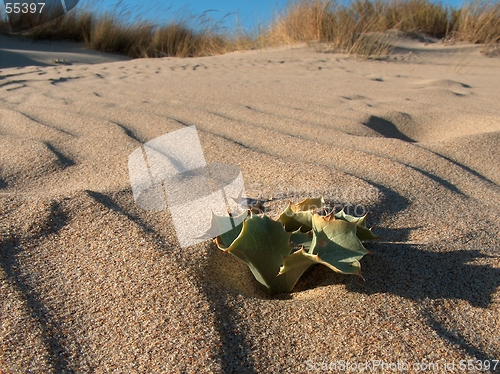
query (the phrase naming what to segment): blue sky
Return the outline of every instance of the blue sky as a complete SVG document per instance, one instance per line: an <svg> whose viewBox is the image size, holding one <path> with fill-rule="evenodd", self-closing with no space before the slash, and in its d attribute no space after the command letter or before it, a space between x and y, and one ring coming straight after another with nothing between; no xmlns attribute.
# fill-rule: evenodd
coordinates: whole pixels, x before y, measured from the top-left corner
<svg viewBox="0 0 500 374"><path fill-rule="evenodd" d="M201 18L195 18L204 14L208 16L222 28L232 32L238 24L247 32L257 30L259 25L266 25L278 13L284 9L289 1L285 0L193 0L176 1L170 0L165 1L155 0L145 2L137 0L80 0L78 7L84 7L89 6L95 9L110 10L119 9L122 14L130 19L135 19L139 18L152 20L161 23L191 16L192 25L199 23ZM442 4L458 7L462 5L465 0L441 0ZM350 0L338 0L339 2L348 3ZM4 5L2 0L0 8Z"/></svg>
<svg viewBox="0 0 500 374"><path fill-rule="evenodd" d="M281 11L287 4L289 0L205 0L165 1L155 0L147 2L135 0L121 0L120 5L121 9L126 9L130 15L162 21L169 21L181 16L185 16L189 14L196 17L206 12L214 21L220 21L223 26L230 29L239 24L247 31L255 30L261 24L265 24L269 22L277 12ZM118 0L106 0L93 3L98 3L100 8L113 9L116 5ZM464 0L443 0L441 4L448 4L454 6L460 6ZM79 6L83 6L86 4L92 4L93 0L80 0Z"/></svg>
<svg viewBox="0 0 500 374"><path fill-rule="evenodd" d="M90 0L80 0L79 6L98 4L98 9L114 9L118 1L120 10L126 9L127 15L136 16L156 20L159 22L173 20L179 17L186 17L190 15L196 17L205 14L210 17L215 21L219 21L223 27L230 28L239 25L248 30L255 29L260 24L264 24L269 22L277 12L281 11L287 5L287 0L255 0L251 1L235 0L209 0L173 1L169 0L165 1L155 0L147 2L135 0L106 0L97 2Z"/></svg>

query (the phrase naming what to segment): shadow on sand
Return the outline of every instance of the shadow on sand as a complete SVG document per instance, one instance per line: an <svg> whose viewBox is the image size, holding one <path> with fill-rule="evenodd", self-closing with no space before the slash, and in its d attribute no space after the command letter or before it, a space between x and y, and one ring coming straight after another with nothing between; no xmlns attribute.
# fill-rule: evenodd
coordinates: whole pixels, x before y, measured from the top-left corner
<svg viewBox="0 0 500 374"><path fill-rule="evenodd" d="M366 256L362 260L364 281L337 274L324 267L313 267L298 283L295 292L300 292L311 288L343 283L349 291L369 295L379 293L389 293L415 301L451 299L464 300L476 307L484 308L489 307L491 296L500 285L500 270L483 264L479 265L474 260L486 260L490 257L478 249L444 252L436 250L436 246L415 245L404 243L411 229L377 228L379 234L401 242L370 242L365 245L375 254ZM215 357L224 373L256 373L255 364L252 357L252 341L248 338L242 305L234 296L235 289L230 290L207 281L208 272L200 276L196 284L210 305L221 346ZM17 259L23 248L19 238L11 237L1 242L1 265L8 279L25 297L30 313L34 319L39 320L46 348L53 360L51 364L56 372L65 372L71 366L64 345L65 336L33 286L20 269ZM162 236L158 231L138 214L130 210L130 205L122 200L130 194L120 191L112 195L91 191L85 192L97 202L111 210L119 212L138 224L143 229L144 235L152 237ZM426 316L429 324L439 336L476 358L484 360L493 358L471 343L463 336L446 328L433 314L433 310L429 309ZM379 212L386 214L395 214L407 208L411 202L393 190L380 185L373 185L380 190L382 197L378 204L373 207L372 223L377 223L381 217ZM55 233L67 224L68 218L58 203L52 203L49 225L43 233ZM224 254L215 247L208 250L207 265L219 262ZM257 298L267 298L266 294L252 293L241 293L244 297ZM290 295L276 295L276 299L286 298ZM180 266L193 266L186 262Z"/></svg>
<svg viewBox="0 0 500 374"><path fill-rule="evenodd" d="M493 256L485 254L486 250L473 249L443 252L434 242L433 246L408 244L404 243L410 232L417 228L390 229L392 228L375 228L376 234L394 242L371 242L364 244L374 254L365 256L362 261L364 281L348 276L335 273L323 266L315 266L301 278L295 288L294 292L299 292L321 286L344 284L349 291L367 295L386 293L396 295L413 301L422 302L426 300L464 300L474 307L487 308L491 302L491 297L500 285L500 270L483 263ZM490 357L479 346L475 346L459 333L448 329L434 316L432 307L426 310L424 317L428 320L429 326L435 330L437 334L467 354L482 360L492 360L496 357ZM406 198L389 188L371 183L377 187L383 196L380 202L371 208L376 212L393 215L407 208L411 202ZM238 310L226 304L214 300L217 312L224 321L231 321L226 327L219 327L220 335L230 334L233 327L238 326ZM239 337L241 346L236 347L232 345L227 353L239 357L241 362L250 365L250 361L242 355L251 344L246 342L244 334ZM208 261L218 262L223 254L214 246L215 250L207 252L213 259ZM249 297L266 299L266 295L262 293L247 294L241 293ZM276 299L291 299L290 295L274 295ZM372 223L381 217L376 213L372 217ZM227 370L236 369L228 365ZM443 242L443 249L448 246Z"/></svg>
<svg viewBox="0 0 500 374"><path fill-rule="evenodd" d="M368 120L364 125L373 130L377 132L383 136L387 138L392 138L402 140L402 141L414 143L415 141L401 132L394 123L383 118L371 115Z"/></svg>
<svg viewBox="0 0 500 374"><path fill-rule="evenodd" d="M26 247L31 240L39 239L43 236L57 233L63 227L67 224L68 218L58 202L52 202L48 219L44 223L35 237L21 239L13 234L0 242L0 264L7 280L26 303L27 309L27 313L31 316L32 320L36 321L41 331L41 338L47 353L50 358L48 364L56 373L70 373L69 366L69 356L65 348L64 343L66 337L60 325L43 302L41 296L37 291L30 278L29 274L25 274L22 269L22 262L21 258Z"/></svg>

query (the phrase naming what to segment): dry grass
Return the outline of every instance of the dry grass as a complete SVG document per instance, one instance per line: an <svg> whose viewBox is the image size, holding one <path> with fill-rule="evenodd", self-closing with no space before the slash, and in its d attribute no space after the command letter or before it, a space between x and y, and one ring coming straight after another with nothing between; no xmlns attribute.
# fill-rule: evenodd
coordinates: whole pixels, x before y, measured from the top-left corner
<svg viewBox="0 0 500 374"><path fill-rule="evenodd" d="M354 0L347 6L340 5L334 1L326 0L301 0L290 4L275 21L266 35L270 44L276 44L317 41L330 44L334 50L344 51L350 54L361 56L378 56L386 54L391 49L389 36L382 32L395 29L411 35L417 33L442 38L478 43L492 43L500 41L500 3L494 2L476 1L457 10L424 0L394 0L390 1L374 0Z"/></svg>
<svg viewBox="0 0 500 374"><path fill-rule="evenodd" d="M73 10L67 15L45 23L40 17L33 16L28 14L17 18L15 22L17 28L29 29L20 34L35 39L68 40L78 42L84 42L87 48L103 52L118 53L134 58L149 57L162 57L166 56L183 57L203 56L226 53L237 48L237 40L217 31L217 22L212 22L205 14L196 18L197 30L189 26L189 21L183 20L162 26L157 25L150 21L137 20L132 22L124 21L123 12L112 13L108 12L100 14L91 10L83 10ZM8 23L5 19L0 25L0 32L4 32L10 28ZM37 23L42 23L38 27L28 28Z"/></svg>
<svg viewBox="0 0 500 374"><path fill-rule="evenodd" d="M74 10L65 16L31 29L23 34L36 39L61 39L85 42L87 47L104 52L120 53L132 57L152 57L175 56L179 57L202 56L226 53L230 51L316 41L327 43L334 50L357 56L383 56L391 50L390 38L384 31L395 29L410 34L415 33L424 34L453 41L463 41L485 44L484 52L493 55L497 53L500 40L500 2L476 0L458 10L425 0L353 0L347 7L330 0L299 0L288 4L267 29L261 29L251 36L247 33L237 32L231 35L220 31L219 25L204 14L199 17L177 21L166 25L159 26L150 21L137 20L133 22L126 22L122 13L100 13L90 9ZM18 17L17 23L25 28L42 21L31 16ZM8 23L0 20L0 32L7 30Z"/></svg>
<svg viewBox="0 0 500 374"><path fill-rule="evenodd" d="M82 11L78 12L71 12L64 17L60 17L54 20L40 25L29 30L27 35L35 40L55 39L68 40L78 42L84 42L90 40L90 36L92 28L94 17L90 11ZM32 21L26 16L26 23L31 23ZM24 23L22 18L19 23Z"/></svg>
<svg viewBox="0 0 500 374"><path fill-rule="evenodd" d="M454 11L453 16L453 25L452 36L459 40L475 43L488 44L500 42L500 2L488 2L477 0L463 7L459 10Z"/></svg>
<svg viewBox="0 0 500 374"><path fill-rule="evenodd" d="M388 36L380 35L373 32L388 30L381 26L382 22L380 8L382 3L356 0L349 7L341 6L332 1L310 0L304 0L297 3L291 3L283 14L277 18L271 27L269 33L265 36L270 44L275 45L315 41L327 43L335 50L342 50L349 54L370 56L374 54L386 54L390 47L386 40Z"/></svg>
<svg viewBox="0 0 500 374"><path fill-rule="evenodd" d="M187 21L179 21L162 26L158 26L151 22L142 21L131 24L122 21L111 14L107 14L94 20L90 33L90 37L86 42L87 47L104 52L115 52L124 54L130 57L163 57L167 56L182 57L205 56L226 53L236 48L228 36L217 32L217 27L209 20L203 18L203 16L199 18L201 26L198 30L194 30Z"/></svg>

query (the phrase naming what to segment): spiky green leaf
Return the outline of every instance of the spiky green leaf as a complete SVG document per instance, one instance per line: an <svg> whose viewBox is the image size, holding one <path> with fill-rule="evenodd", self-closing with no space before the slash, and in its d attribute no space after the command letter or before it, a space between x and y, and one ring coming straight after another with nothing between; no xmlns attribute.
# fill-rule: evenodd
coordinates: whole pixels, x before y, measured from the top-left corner
<svg viewBox="0 0 500 374"><path fill-rule="evenodd" d="M310 231L312 228L311 220L312 218L312 211L294 211L291 204L281 214L278 219L284 226L286 231L293 232L299 230L304 233Z"/></svg>
<svg viewBox="0 0 500 374"><path fill-rule="evenodd" d="M291 243L292 247L303 246L307 252L310 248L311 247L312 241L313 236L312 231L306 232L308 233L303 233L299 230L293 232L290 238Z"/></svg>
<svg viewBox="0 0 500 374"><path fill-rule="evenodd" d="M303 273L313 265L317 263L321 263L318 256L309 254L302 248L289 255L285 257L277 278L282 280L289 286L289 290L283 292L291 292L291 291Z"/></svg>
<svg viewBox="0 0 500 374"><path fill-rule="evenodd" d="M375 237L366 226L366 217L355 217L347 215L343 212L321 216L313 212L312 207L321 207L324 202L320 199L307 199L298 204L290 204L277 222L266 216L252 215L240 225L217 237L216 242L220 249L232 254L246 263L257 280L268 294L290 292L302 274L311 266L317 263L325 265L337 272L348 274L360 274L360 259L369 252L364 248L360 240L362 238L370 239ZM297 246L301 248L294 251Z"/></svg>
<svg viewBox="0 0 500 374"><path fill-rule="evenodd" d="M294 205L294 210L297 211L306 211L320 209L324 207L325 203L323 196L318 198L307 198L304 200Z"/></svg>
<svg viewBox="0 0 500 374"><path fill-rule="evenodd" d="M359 275L361 271L359 261L365 254L369 253L364 247L359 239L356 235L356 223L340 220L335 220L331 215L326 217L315 215L312 220L313 228L313 238L311 248L309 252L313 255L318 255L322 262L336 272Z"/></svg>
<svg viewBox="0 0 500 374"><path fill-rule="evenodd" d="M356 230L356 234L360 240L364 241L365 240L372 240L377 239L377 235L376 237L371 230L366 227L366 220L367 214L361 217L356 217L349 215L345 214L344 210L342 210L335 214L335 218L349 222L353 222L357 224Z"/></svg>
<svg viewBox="0 0 500 374"><path fill-rule="evenodd" d="M238 216L234 217L228 216L218 216L212 212L211 225L207 232L198 238L204 239L213 238L217 237L221 242L227 244L228 247L241 232L242 223L246 218L249 212L245 211Z"/></svg>
<svg viewBox="0 0 500 374"><path fill-rule="evenodd" d="M284 257L289 255L291 251L290 240L291 233L285 231L281 222L277 222L266 216L252 215L243 224L241 233L226 251L230 253L246 263L257 280L268 293L273 294L283 292L289 292L290 287L285 278L279 279L277 277Z"/></svg>

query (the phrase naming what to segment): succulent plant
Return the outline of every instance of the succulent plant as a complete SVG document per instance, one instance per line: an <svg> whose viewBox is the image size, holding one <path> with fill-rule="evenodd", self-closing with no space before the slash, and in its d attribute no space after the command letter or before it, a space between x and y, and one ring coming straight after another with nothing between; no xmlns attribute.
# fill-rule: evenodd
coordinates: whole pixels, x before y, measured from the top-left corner
<svg viewBox="0 0 500 374"><path fill-rule="evenodd" d="M323 208L325 204L323 198L307 199L299 203L289 205L276 221L265 215L248 214L247 219L213 216L212 225L220 225L223 220L231 220L241 223L236 226L232 224L233 229L214 238L218 248L233 255L247 264L257 281L268 294L291 292L298 280L307 269L316 264L322 264L339 273L361 275L361 269L359 261L368 252L360 240L369 240L377 238L366 226L366 216L356 217L345 214L343 210L337 213L332 212L326 216L320 215L314 211Z"/></svg>

